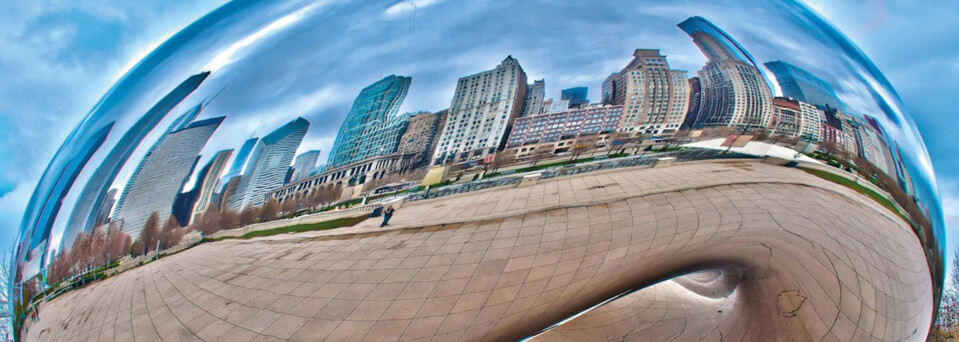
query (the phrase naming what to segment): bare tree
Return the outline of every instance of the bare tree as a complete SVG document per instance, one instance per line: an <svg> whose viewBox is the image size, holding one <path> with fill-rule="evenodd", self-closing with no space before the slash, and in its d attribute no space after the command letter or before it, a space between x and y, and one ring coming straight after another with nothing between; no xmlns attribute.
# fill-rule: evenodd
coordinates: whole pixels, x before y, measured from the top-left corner
<svg viewBox="0 0 959 342"><path fill-rule="evenodd" d="M13 327L12 314L9 310L11 306L7 304L13 299L9 297L11 292L8 287L10 283L10 263L13 258L12 251L3 251L0 255L0 303L3 303L0 306L0 341L6 342L9 341L14 341L13 336Z"/></svg>
<svg viewBox="0 0 959 342"><path fill-rule="evenodd" d="M229 209L221 211L218 214L219 221L216 230L225 229L231 229L240 226L240 221L239 214L235 210Z"/></svg>
<svg viewBox="0 0 959 342"><path fill-rule="evenodd" d="M945 282L945 287L943 290L936 324L928 339L930 341L953 341L959 338L959 249L956 249L953 254L952 269Z"/></svg>
<svg viewBox="0 0 959 342"><path fill-rule="evenodd" d="M496 172L499 168L516 162L516 149L507 149L497 153L494 157L493 161L488 165L492 168L492 172Z"/></svg>
<svg viewBox="0 0 959 342"><path fill-rule="evenodd" d="M280 211L280 206L276 199L270 199L261 206L257 214L258 222L265 222L270 221L275 219Z"/></svg>
<svg viewBox="0 0 959 342"><path fill-rule="evenodd" d="M598 141L598 136L592 135L578 138L574 142L571 151L571 156L570 161L574 160L579 157L582 153L586 153L592 151L596 149L596 145Z"/></svg>
<svg viewBox="0 0 959 342"><path fill-rule="evenodd" d="M144 226L136 243L134 243L138 248L137 255L143 255L153 251L156 247L159 236L160 228L160 224L159 213L153 212L149 217Z"/></svg>
<svg viewBox="0 0 959 342"><path fill-rule="evenodd" d="M254 223L257 218L258 214L259 208L255 207L245 207L239 214L239 226L245 226Z"/></svg>
<svg viewBox="0 0 959 342"><path fill-rule="evenodd" d="M109 261L119 258L128 251L128 247L124 247L124 241L130 237L123 233L118 228L115 222L111 222L107 232L106 259Z"/></svg>
<svg viewBox="0 0 959 342"><path fill-rule="evenodd" d="M159 237L160 245L160 249L163 250L170 248L178 244L182 238L183 234L183 230L174 215L170 215Z"/></svg>
<svg viewBox="0 0 959 342"><path fill-rule="evenodd" d="M530 167L535 167L535 165L544 159L548 158L554 155L553 150L551 152L552 146L548 145L542 145L535 150L530 158L530 163L531 161Z"/></svg>
<svg viewBox="0 0 959 342"><path fill-rule="evenodd" d="M296 212L298 208L298 204L296 198L289 198L281 203L281 211L284 216L288 216L292 217Z"/></svg>
<svg viewBox="0 0 959 342"><path fill-rule="evenodd" d="M102 226L96 226L91 233L89 240L93 267L106 264L108 255L106 246L107 244L107 238Z"/></svg>
<svg viewBox="0 0 959 342"><path fill-rule="evenodd" d="M208 206L207 208L193 224L193 229L199 231L204 236L210 235L218 231L223 228L221 221L221 212L213 206Z"/></svg>

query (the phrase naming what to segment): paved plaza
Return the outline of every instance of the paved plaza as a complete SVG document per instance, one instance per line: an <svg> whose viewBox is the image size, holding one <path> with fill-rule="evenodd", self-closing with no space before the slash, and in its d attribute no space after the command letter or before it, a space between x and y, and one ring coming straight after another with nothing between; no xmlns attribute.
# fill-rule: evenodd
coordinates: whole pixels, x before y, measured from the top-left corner
<svg viewBox="0 0 959 342"><path fill-rule="evenodd" d="M857 192L798 170L754 161L677 163L667 167L618 169L545 180L528 187L504 187L403 204L385 230L377 217L348 228L203 244L60 297L40 307L40 320L27 331L26 341L505 341L535 336L539 341L665 340L686 341L753 340L774 341L925 340L933 309L931 278L923 252L911 228L895 214ZM623 296L576 316L616 296ZM573 316L555 329L542 331ZM697 270L702 272L662 282Z"/></svg>

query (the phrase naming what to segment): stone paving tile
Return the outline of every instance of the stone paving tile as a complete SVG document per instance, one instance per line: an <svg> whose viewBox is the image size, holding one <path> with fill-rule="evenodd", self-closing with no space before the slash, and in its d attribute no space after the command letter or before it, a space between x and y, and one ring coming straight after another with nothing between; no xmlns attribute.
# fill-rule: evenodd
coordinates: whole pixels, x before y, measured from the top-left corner
<svg viewBox="0 0 959 342"><path fill-rule="evenodd" d="M42 307L40 320L26 335L28 341L228 340L232 341L449 340L511 340L529 336L618 294L698 269L741 270L733 293L717 299L667 281L611 301L537 337L542 340L829 340L922 340L932 317L931 285L925 258L911 229L886 209L858 193L796 170L755 162L736 162L684 163L657 169L625 169L547 180L530 187L495 189L410 203L399 209L388 229L379 229L375 219L344 229L204 244L57 298Z"/></svg>

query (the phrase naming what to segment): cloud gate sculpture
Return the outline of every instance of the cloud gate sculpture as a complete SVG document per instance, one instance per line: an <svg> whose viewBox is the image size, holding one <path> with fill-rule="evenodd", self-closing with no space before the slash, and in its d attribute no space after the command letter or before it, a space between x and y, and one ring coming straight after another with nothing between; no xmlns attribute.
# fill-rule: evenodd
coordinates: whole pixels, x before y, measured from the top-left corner
<svg viewBox="0 0 959 342"><path fill-rule="evenodd" d="M945 238L935 174L919 133L889 82L856 46L808 7L792 1L689 1L533 2L406 1L402 2L276 1L231 2L203 16L151 51L114 84L65 140L37 184L19 229L9 285L16 337L22 341L357 341L361 340L712 341L925 340L935 319L943 286Z"/></svg>

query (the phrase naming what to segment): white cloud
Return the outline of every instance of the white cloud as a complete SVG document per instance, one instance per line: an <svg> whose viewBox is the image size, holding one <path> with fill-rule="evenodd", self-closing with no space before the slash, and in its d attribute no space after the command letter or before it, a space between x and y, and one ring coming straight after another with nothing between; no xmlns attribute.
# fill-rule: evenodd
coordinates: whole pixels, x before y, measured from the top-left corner
<svg viewBox="0 0 959 342"><path fill-rule="evenodd" d="M252 45L264 38L277 33L297 23L307 16L308 13L316 8L318 4L314 4L302 8L273 21L259 30L237 41L226 48L216 55L208 64L203 67L204 70L215 72L232 63L239 57L237 55L239 51Z"/></svg>
<svg viewBox="0 0 959 342"><path fill-rule="evenodd" d="M111 79L111 83L115 82L125 75L131 69L163 43L169 39L175 33L170 32L149 43L148 43L138 50L128 59L127 63L122 66L116 71Z"/></svg>
<svg viewBox="0 0 959 342"><path fill-rule="evenodd" d="M384 11L384 16L388 18L397 18L407 13L411 12L414 8L418 10L441 2L445 0L413 0L409 1L402 1L395 4L391 6Z"/></svg>

